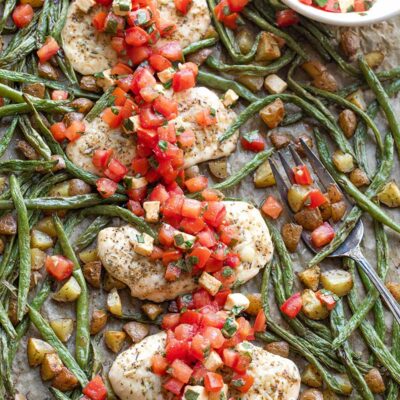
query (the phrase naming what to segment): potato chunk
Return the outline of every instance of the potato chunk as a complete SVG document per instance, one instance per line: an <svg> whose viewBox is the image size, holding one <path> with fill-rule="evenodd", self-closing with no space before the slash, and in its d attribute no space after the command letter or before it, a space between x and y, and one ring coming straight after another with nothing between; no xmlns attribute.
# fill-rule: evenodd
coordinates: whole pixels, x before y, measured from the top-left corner
<svg viewBox="0 0 400 400"><path fill-rule="evenodd" d="M304 208L298 212L294 215L294 219L296 223L302 226L305 230L312 231L314 230L323 224L323 220L319 208Z"/></svg>
<svg viewBox="0 0 400 400"><path fill-rule="evenodd" d="M295 252L300 241L303 228L301 225L299 225L292 223L287 223L282 226L281 232L283 240L289 252Z"/></svg>
<svg viewBox="0 0 400 400"><path fill-rule="evenodd" d="M337 81L333 75L327 71L324 71L321 75L314 78L313 82L312 82L314 86L320 89L331 92L336 92L338 89Z"/></svg>
<svg viewBox="0 0 400 400"><path fill-rule="evenodd" d="M396 300L396 301L400 302L400 283L392 282L388 282L387 281L386 286Z"/></svg>
<svg viewBox="0 0 400 400"><path fill-rule="evenodd" d="M285 108L284 104L281 99L277 99L265 107L259 112L261 118L267 126L271 129L276 128L282 121L284 117L285 113Z"/></svg>
<svg viewBox="0 0 400 400"><path fill-rule="evenodd" d="M81 288L79 284L76 279L72 276L71 276L67 282L55 293L53 295L53 299L60 302L70 302L74 301L80 296L81 292Z"/></svg>
<svg viewBox="0 0 400 400"><path fill-rule="evenodd" d="M287 342L283 341L279 341L275 342L269 343L264 346L265 350L273 354L278 355L282 357L287 358L289 357L289 345Z"/></svg>
<svg viewBox="0 0 400 400"><path fill-rule="evenodd" d="M341 220L345 214L346 212L347 207L345 202L344 201L340 201L331 205L332 218L333 222L337 222Z"/></svg>
<svg viewBox="0 0 400 400"><path fill-rule="evenodd" d="M41 365L41 372L40 370L42 380L45 381L53 379L57 374L61 372L63 366L62 362L59 357L56 353L48 353L50 354L46 354Z"/></svg>
<svg viewBox="0 0 400 400"><path fill-rule="evenodd" d="M258 46L255 58L256 61L271 61L280 58L281 54L280 49L275 37L268 32L262 32Z"/></svg>
<svg viewBox="0 0 400 400"><path fill-rule="evenodd" d="M27 347L28 361L30 367L35 367L41 364L46 354L53 353L55 352L54 348L46 342L42 340L34 338L29 338Z"/></svg>
<svg viewBox="0 0 400 400"><path fill-rule="evenodd" d="M321 283L324 288L332 292L338 296L345 296L352 289L353 285L353 280L351 274L347 271L339 269L335 269L321 273Z"/></svg>
<svg viewBox="0 0 400 400"><path fill-rule="evenodd" d="M320 267L317 265L314 266L306 269L299 273L298 272L298 276L301 282L308 288L314 291L318 289L320 278L321 273L320 271Z"/></svg>
<svg viewBox="0 0 400 400"><path fill-rule="evenodd" d="M336 150L332 156L332 160L337 170L344 173L349 173L355 168L354 161L354 160L351 154L342 152L341 150Z"/></svg>
<svg viewBox="0 0 400 400"><path fill-rule="evenodd" d="M308 195L310 191L310 187L301 185L294 184L289 188L288 193L288 202L293 212L297 212L301 210Z"/></svg>
<svg viewBox="0 0 400 400"><path fill-rule="evenodd" d="M86 280L89 284L95 288L100 288L101 280L102 263L99 261L90 261L92 262L85 263L82 269L83 270L83 274Z"/></svg>
<svg viewBox="0 0 400 400"><path fill-rule="evenodd" d="M121 350L124 343L126 337L126 333L122 331L106 331L104 335L105 344L112 352L117 353Z"/></svg>
<svg viewBox="0 0 400 400"><path fill-rule="evenodd" d="M340 46L344 54L349 58L350 58L355 55L360 48L360 38L358 34L357 34L353 31L349 29L345 30L341 32L340 42Z"/></svg>
<svg viewBox="0 0 400 400"><path fill-rule="evenodd" d="M381 374L377 368L372 368L364 377L367 384L370 389L373 393L378 394L384 393L386 389L384 381Z"/></svg>
<svg viewBox="0 0 400 400"><path fill-rule="evenodd" d="M309 318L313 320L321 320L326 318L329 314L329 312L325 306L317 297L314 291L309 289L305 289L302 293L302 300L303 304L302 309L303 313Z"/></svg>
<svg viewBox="0 0 400 400"><path fill-rule="evenodd" d="M137 343L139 342L143 339L149 334L150 330L148 325L138 322L133 321L126 323L123 327L123 329L133 341L133 343Z"/></svg>
<svg viewBox="0 0 400 400"><path fill-rule="evenodd" d="M254 177L254 181L255 187L260 188L270 187L275 185L276 183L270 164L268 160L259 166L255 173Z"/></svg>
<svg viewBox="0 0 400 400"><path fill-rule="evenodd" d="M307 364L303 371L301 375L301 382L306 385L311 387L316 388L322 387L323 383L323 381L320 375L316 369L312 364Z"/></svg>
<svg viewBox="0 0 400 400"><path fill-rule="evenodd" d="M400 207L400 190L396 182L392 181L388 183L383 187L383 188L378 194L378 200L382 203L391 208L395 208Z"/></svg>
<svg viewBox="0 0 400 400"><path fill-rule="evenodd" d="M319 390L313 389L306 389L306 390L302 392L299 398L299 400L324 400L324 398L323 394Z"/></svg>
<svg viewBox="0 0 400 400"><path fill-rule="evenodd" d="M357 187L361 187L367 185L369 185L370 181L365 171L359 168L355 168L350 174L349 177L351 182Z"/></svg>
<svg viewBox="0 0 400 400"><path fill-rule="evenodd" d="M92 314L91 320L90 323L90 333L91 335L95 335L98 333L106 326L108 318L107 313L103 310L95 309Z"/></svg>
<svg viewBox="0 0 400 400"><path fill-rule="evenodd" d="M52 328L59 339L64 343L68 341L71 336L73 332L74 326L74 322L72 319L68 318L62 318L60 319L56 319L49 322Z"/></svg>
<svg viewBox="0 0 400 400"><path fill-rule="evenodd" d="M107 297L107 308L110 313L116 316L121 317L122 315L122 303L118 292L115 288L110 291Z"/></svg>
<svg viewBox="0 0 400 400"><path fill-rule="evenodd" d="M354 134L357 126L357 117L355 113L351 110L350 109L346 109L340 113L338 122L340 127L347 138L351 138Z"/></svg>
<svg viewBox="0 0 400 400"><path fill-rule="evenodd" d="M73 374L65 367L63 367L61 371L53 378L51 385L55 388L59 390L64 392L72 390L76 387L77 387L79 382L78 381L74 374Z"/></svg>

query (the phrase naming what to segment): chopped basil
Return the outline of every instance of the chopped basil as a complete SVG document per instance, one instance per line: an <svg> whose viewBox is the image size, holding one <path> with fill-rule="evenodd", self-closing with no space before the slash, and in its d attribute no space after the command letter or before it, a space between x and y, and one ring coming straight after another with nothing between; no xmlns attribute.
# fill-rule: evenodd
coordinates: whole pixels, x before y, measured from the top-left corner
<svg viewBox="0 0 400 400"><path fill-rule="evenodd" d="M111 110L114 115L118 115L119 114L119 110L118 108L113 106L112 108L111 106Z"/></svg>
<svg viewBox="0 0 400 400"><path fill-rule="evenodd" d="M231 381L231 385L237 388L239 388L243 386L244 386L244 380L240 378L241 379L235 379Z"/></svg>
<svg viewBox="0 0 400 400"><path fill-rule="evenodd" d="M165 89L170 89L172 85L172 80L169 81L164 83L163 85Z"/></svg>
<svg viewBox="0 0 400 400"><path fill-rule="evenodd" d="M144 243L144 237L141 233L140 235L138 234L137 233L136 238L137 242L140 243Z"/></svg>
<svg viewBox="0 0 400 400"><path fill-rule="evenodd" d="M184 396L185 400L197 400L199 398L200 394L190 389L186 390L186 391Z"/></svg>
<svg viewBox="0 0 400 400"><path fill-rule="evenodd" d="M233 272L233 269L229 267L225 267L222 271L222 274L224 277L228 277L232 276Z"/></svg>
<svg viewBox="0 0 400 400"><path fill-rule="evenodd" d="M199 258L196 256L189 256L188 259L189 264L193 266L198 264L199 262Z"/></svg>
<svg viewBox="0 0 400 400"><path fill-rule="evenodd" d="M232 314L237 315L241 313L244 309L244 307L242 306L235 306L237 305L233 306L231 310Z"/></svg>
<svg viewBox="0 0 400 400"><path fill-rule="evenodd" d="M156 160L154 156L152 156L148 158L149 163L150 165L153 169L157 169L159 165L158 161Z"/></svg>
<svg viewBox="0 0 400 400"><path fill-rule="evenodd" d="M214 117L216 116L216 110L214 108L210 108L210 115Z"/></svg>
<svg viewBox="0 0 400 400"><path fill-rule="evenodd" d="M238 325L234 317L228 317L225 322L222 328L222 332L224 336L228 337L232 337L236 332L238 328Z"/></svg>
<svg viewBox="0 0 400 400"><path fill-rule="evenodd" d="M164 153L167 150L168 146L168 145L167 141L163 140L161 140L158 142L158 146Z"/></svg>
<svg viewBox="0 0 400 400"><path fill-rule="evenodd" d="M325 6L328 2L328 0L314 0L314 3L320 7L321 7Z"/></svg>
<svg viewBox="0 0 400 400"><path fill-rule="evenodd" d="M177 246L181 246L184 242L184 238L182 234L177 234L179 235L175 235L174 239Z"/></svg>
<svg viewBox="0 0 400 400"><path fill-rule="evenodd" d="M225 16L229 16L231 14L231 10L230 10L229 6L224 6L223 9L223 13Z"/></svg>

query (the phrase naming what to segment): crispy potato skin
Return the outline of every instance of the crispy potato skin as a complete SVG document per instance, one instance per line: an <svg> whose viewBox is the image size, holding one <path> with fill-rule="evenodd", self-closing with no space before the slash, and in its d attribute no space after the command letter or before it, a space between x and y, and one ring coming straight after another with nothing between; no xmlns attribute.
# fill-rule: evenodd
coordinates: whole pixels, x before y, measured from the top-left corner
<svg viewBox="0 0 400 400"><path fill-rule="evenodd" d="M283 240L289 252L295 252L299 243L303 229L302 225L298 225L293 223L287 223L282 226L281 232Z"/></svg>

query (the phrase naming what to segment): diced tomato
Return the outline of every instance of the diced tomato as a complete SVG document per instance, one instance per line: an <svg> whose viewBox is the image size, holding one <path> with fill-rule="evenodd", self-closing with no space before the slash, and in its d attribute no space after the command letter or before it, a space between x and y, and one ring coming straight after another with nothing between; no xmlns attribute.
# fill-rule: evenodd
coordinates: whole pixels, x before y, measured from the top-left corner
<svg viewBox="0 0 400 400"><path fill-rule="evenodd" d="M224 289L226 290L222 290L217 293L214 298L215 300L218 304L221 309L225 304L227 298L231 291L230 289Z"/></svg>
<svg viewBox="0 0 400 400"><path fill-rule="evenodd" d="M199 362L195 364L195 365L193 368L193 372L191 382L193 382L194 385L199 385L203 386L204 384L204 380L205 376L208 371L207 370L202 363Z"/></svg>
<svg viewBox="0 0 400 400"><path fill-rule="evenodd" d="M237 333L239 335L242 340L250 340L250 337L254 336L254 331L251 326L249 321L243 317L238 317L237 321L239 325Z"/></svg>
<svg viewBox="0 0 400 400"><path fill-rule="evenodd" d="M301 293L299 292L294 294L284 302L280 308L281 311L287 316L292 319L296 317L298 315L302 308L302 300Z"/></svg>
<svg viewBox="0 0 400 400"><path fill-rule="evenodd" d="M272 195L267 198L263 204L262 209L263 212L268 216L273 219L277 219L279 217L283 210L281 203Z"/></svg>
<svg viewBox="0 0 400 400"><path fill-rule="evenodd" d="M305 165L301 165L293 167L294 179L297 184L302 185L310 185L314 182L313 181L311 174L307 166Z"/></svg>
<svg viewBox="0 0 400 400"><path fill-rule="evenodd" d="M95 0L97 4L100 4L104 6L108 6L112 4L113 0Z"/></svg>
<svg viewBox="0 0 400 400"><path fill-rule="evenodd" d="M208 178L202 175L201 175L194 177L185 181L185 184L189 192L193 193L196 192L200 191L204 189L208 186Z"/></svg>
<svg viewBox="0 0 400 400"><path fill-rule="evenodd" d="M148 25L151 21L150 9L146 7L147 8L141 8L137 10L134 10L128 13L127 17L127 21L130 26L144 26Z"/></svg>
<svg viewBox="0 0 400 400"><path fill-rule="evenodd" d="M127 65L121 62L118 62L111 70L111 74L114 75L128 75L133 73L133 70Z"/></svg>
<svg viewBox="0 0 400 400"><path fill-rule="evenodd" d="M223 388L224 384L223 378L220 374L212 372L207 372L204 379L205 387L208 392L218 392Z"/></svg>
<svg viewBox="0 0 400 400"><path fill-rule="evenodd" d="M202 205L200 201L194 199L184 198L183 204L182 208L181 213L183 217L193 218L197 218L201 215Z"/></svg>
<svg viewBox="0 0 400 400"><path fill-rule="evenodd" d="M50 130L53 136L56 141L61 142L66 138L65 134L67 129L64 123L63 122L59 122L52 125L51 124Z"/></svg>
<svg viewBox="0 0 400 400"><path fill-rule="evenodd" d="M124 39L124 38L116 36L115 36L111 38L111 45L114 50L119 54L123 53L126 49L126 43Z"/></svg>
<svg viewBox="0 0 400 400"><path fill-rule="evenodd" d="M122 180L126 174L127 174L128 170L121 162L116 159L112 158L109 163L107 168L104 171L104 175L110 179L111 179L116 182L118 182Z"/></svg>
<svg viewBox="0 0 400 400"><path fill-rule="evenodd" d="M177 396L179 396L181 392L184 385L184 383L183 383L178 380L174 378L170 378L163 386L166 390L176 395Z"/></svg>
<svg viewBox="0 0 400 400"><path fill-rule="evenodd" d="M211 346L209 340L205 338L205 337L198 333L194 336L191 344L190 353L193 357L200 361L202 361L206 358L207 358L210 352Z"/></svg>
<svg viewBox="0 0 400 400"><path fill-rule="evenodd" d="M216 258L212 257L210 257L207 262L204 268L205 271L209 273L214 273L220 270L223 266L223 261L221 260L217 260Z"/></svg>
<svg viewBox="0 0 400 400"><path fill-rule="evenodd" d="M188 256L189 261L192 266L197 269L203 269L211 255L211 250L205 247L200 246L195 248L194 248Z"/></svg>
<svg viewBox="0 0 400 400"><path fill-rule="evenodd" d="M189 367L184 361L177 359L176 358L171 365L171 375L175 378L184 383L188 383L193 372L192 368Z"/></svg>
<svg viewBox="0 0 400 400"><path fill-rule="evenodd" d="M52 101L53 100L57 101L60 100L67 100L69 95L67 91L61 90L53 90L51 94Z"/></svg>
<svg viewBox="0 0 400 400"><path fill-rule="evenodd" d="M157 22L157 27L161 37L166 37L172 35L172 34L177 28L176 24L174 24L168 20L164 20L160 18Z"/></svg>
<svg viewBox="0 0 400 400"><path fill-rule="evenodd" d="M331 225L327 222L324 222L323 224L314 230L311 234L311 240L313 245L318 248L322 247L326 245L332 241L335 236L335 232Z"/></svg>
<svg viewBox="0 0 400 400"><path fill-rule="evenodd" d="M184 312L183 312L180 317L180 323L183 324L197 325L198 326L200 325L203 317L199 312L193 310L189 310Z"/></svg>
<svg viewBox="0 0 400 400"><path fill-rule="evenodd" d="M225 339L220 329L216 327L206 326L206 327L202 329L202 335L209 341L212 348L215 349L220 349L223 345L225 341Z"/></svg>
<svg viewBox="0 0 400 400"><path fill-rule="evenodd" d="M316 292L316 296L320 301L320 302L324 304L329 311L333 310L336 306L337 298L333 293L328 290L323 289Z"/></svg>
<svg viewBox="0 0 400 400"><path fill-rule="evenodd" d="M241 144L244 149L247 150L255 152L259 152L265 149L265 143L258 131L254 131L241 136Z"/></svg>
<svg viewBox="0 0 400 400"><path fill-rule="evenodd" d="M116 193L117 187L118 186L116 182L107 178L101 178L96 181L97 192L98 191L103 198L107 198L110 197Z"/></svg>
<svg viewBox="0 0 400 400"><path fill-rule="evenodd" d="M82 389L82 393L92 400L105 400L107 397L107 389L102 379L99 375L97 375Z"/></svg>
<svg viewBox="0 0 400 400"><path fill-rule="evenodd" d="M276 13L276 20L278 27L284 28L285 27L289 27L289 26L298 24L300 21L298 14L293 10L291 9L287 9L285 10L281 10Z"/></svg>
<svg viewBox="0 0 400 400"><path fill-rule="evenodd" d="M138 201L130 200L127 203L127 207L134 215L139 216L144 216L145 213L141 205Z"/></svg>
<svg viewBox="0 0 400 400"><path fill-rule="evenodd" d="M302 3L308 5L312 5L313 0L298 0Z"/></svg>
<svg viewBox="0 0 400 400"><path fill-rule="evenodd" d="M183 148L188 148L192 147L195 143L196 142L196 138L194 133L193 131L188 129L181 133L179 135L177 141L178 139L178 144Z"/></svg>
<svg viewBox="0 0 400 400"><path fill-rule="evenodd" d="M206 222L211 226L216 228L220 226L222 222L226 215L226 208L223 202L217 201L208 201L207 205L203 214L203 217Z"/></svg>
<svg viewBox="0 0 400 400"><path fill-rule="evenodd" d="M365 12L366 10L365 4L365 0L355 0L354 3L354 11L357 12Z"/></svg>
<svg viewBox="0 0 400 400"><path fill-rule="evenodd" d="M224 260L228 252L227 247L224 243L220 242L219 241L214 249L213 255L213 259L214 258L221 261Z"/></svg>
<svg viewBox="0 0 400 400"><path fill-rule="evenodd" d="M107 16L107 13L102 11L101 11L97 13L93 16L92 23L96 30L100 32L103 32L105 28L105 24Z"/></svg>
<svg viewBox="0 0 400 400"><path fill-rule="evenodd" d="M224 363L227 367L233 368L236 364L238 360L239 355L235 350L227 348L226 347L223 351L222 356Z"/></svg>
<svg viewBox="0 0 400 400"><path fill-rule="evenodd" d="M54 255L52 256L47 256L45 263L46 271L54 278L58 281L64 280L68 278L72 275L73 269L73 265L72 261L60 255Z"/></svg>
<svg viewBox="0 0 400 400"><path fill-rule="evenodd" d="M221 200L225 197L224 196L220 191L210 188L206 188L208 189L204 189L201 193L201 196L204 201L216 201Z"/></svg>
<svg viewBox="0 0 400 400"><path fill-rule="evenodd" d="M125 31L125 40L128 45L131 45L136 47L144 45L149 41L150 37L148 33L145 30L138 26L135 26L130 28Z"/></svg>
<svg viewBox="0 0 400 400"><path fill-rule="evenodd" d="M173 238L175 233L175 229L171 226L167 224L163 224L160 229L158 233L158 239L161 244L168 247L172 246L174 242Z"/></svg>
<svg viewBox="0 0 400 400"><path fill-rule="evenodd" d="M152 356L152 372L155 374L160 376L165 375L168 367L168 363L166 359L166 358L159 354L156 354Z"/></svg>
<svg viewBox="0 0 400 400"><path fill-rule="evenodd" d="M195 86L196 80L193 71L187 69L183 69L183 70L178 71L174 74L172 82L172 87L175 92L180 92L191 88Z"/></svg>
<svg viewBox="0 0 400 400"><path fill-rule="evenodd" d="M109 107L104 110L101 116L104 122L106 122L110 127L114 129L120 126L122 119L120 115L119 116L120 108L121 107L115 106L111 107Z"/></svg>
<svg viewBox="0 0 400 400"><path fill-rule="evenodd" d="M239 16L236 12L231 12L230 8L229 7L228 0L221 0L219 4L214 8L214 12L218 20L222 22L224 25L233 30L237 29L237 20Z"/></svg>
<svg viewBox="0 0 400 400"><path fill-rule="evenodd" d="M163 45L157 49L157 53L162 56L166 58L172 62L180 61L183 60L183 53L182 48L179 42L177 41L170 41Z"/></svg>
<svg viewBox="0 0 400 400"><path fill-rule="evenodd" d="M233 12L238 12L242 11L247 4L248 4L249 0L228 0L229 9Z"/></svg>
<svg viewBox="0 0 400 400"><path fill-rule="evenodd" d="M307 205L311 208L316 208L326 203L327 199L323 193L319 190L318 189L314 189L309 192L308 197L306 201L306 205Z"/></svg>
<svg viewBox="0 0 400 400"><path fill-rule="evenodd" d="M134 65L137 65L148 59L152 53L152 51L150 47L145 45L143 46L127 46L126 52L128 57Z"/></svg>
<svg viewBox="0 0 400 400"><path fill-rule="evenodd" d="M135 173L140 175L145 176L150 166L147 158L137 158L135 157L132 162L132 168Z"/></svg>
<svg viewBox="0 0 400 400"><path fill-rule="evenodd" d="M194 235L196 235L206 227L206 224L202 218L182 218L179 225L181 230L187 233Z"/></svg>
<svg viewBox="0 0 400 400"><path fill-rule="evenodd" d="M237 374L232 377L231 384L237 390L241 392L242 393L247 393L250 389L252 386L254 382L254 378L252 375L246 374Z"/></svg>
<svg viewBox="0 0 400 400"><path fill-rule="evenodd" d="M165 314L162 321L162 328L165 330L171 330L175 329L178 325L180 320L180 314L178 313L171 313L169 314Z"/></svg>
<svg viewBox="0 0 400 400"><path fill-rule="evenodd" d="M193 336L197 333L197 326L188 324L180 324L175 328L174 333L177 340L182 340L187 341L191 340Z"/></svg>
<svg viewBox="0 0 400 400"><path fill-rule="evenodd" d="M163 185L162 184L158 184L153 190L150 195L149 200L152 201L160 201L161 205L162 204L169 198L169 195L167 191Z"/></svg>
<svg viewBox="0 0 400 400"><path fill-rule="evenodd" d="M178 114L178 103L174 100L170 98L168 98L163 95L159 95L154 101L153 103L153 107L155 111L161 114L166 118L169 120L170 119L176 118Z"/></svg>
<svg viewBox="0 0 400 400"><path fill-rule="evenodd" d="M150 65L155 71L159 72L172 67L172 64L168 59L161 55L157 54L153 54L149 57L149 61L148 59Z"/></svg>
<svg viewBox="0 0 400 400"><path fill-rule="evenodd" d="M179 260L181 258L181 254L179 250L168 250L164 251L162 259L163 263L165 266L172 262Z"/></svg>
<svg viewBox="0 0 400 400"><path fill-rule="evenodd" d="M137 189L128 189L127 188L126 193L131 200L142 202L145 198L147 194L147 186L142 187Z"/></svg>
<svg viewBox="0 0 400 400"><path fill-rule="evenodd" d="M14 9L12 14L12 18L15 24L18 28L22 28L26 26L32 21L34 14L33 7L29 4L18 4Z"/></svg>
<svg viewBox="0 0 400 400"><path fill-rule="evenodd" d="M168 216L181 215L181 213L183 205L184 197L182 196L177 195L173 195L167 199L164 205L163 212L164 216Z"/></svg>
<svg viewBox="0 0 400 400"><path fill-rule="evenodd" d="M232 367L235 372L242 374L246 372L251 362L251 358L248 356L244 354L239 354L237 358L237 360L234 366Z"/></svg>
<svg viewBox="0 0 400 400"><path fill-rule="evenodd" d="M215 236L214 232L210 229L204 229L204 230L198 233L197 235L198 241L200 245L208 248L215 246L216 242L217 242Z"/></svg>
<svg viewBox="0 0 400 400"><path fill-rule="evenodd" d="M39 58L40 63L44 63L49 60L55 55L56 55L60 48L57 42L53 37L49 36L46 40L44 44L37 52L37 54Z"/></svg>
<svg viewBox="0 0 400 400"><path fill-rule="evenodd" d="M155 128L159 127L164 124L165 120L165 117L159 114L157 114L149 107L142 107L140 110L139 119L140 117L140 123L143 127L144 128Z"/></svg>
<svg viewBox="0 0 400 400"><path fill-rule="evenodd" d="M85 132L85 125L83 121L79 121L77 120L72 122L70 126L66 129L65 133L65 137L71 142L77 140L81 135L81 134Z"/></svg>
<svg viewBox="0 0 400 400"><path fill-rule="evenodd" d="M167 266L165 273L165 280L169 282L173 282L177 280L180 276L182 271L181 270L180 268L173 263L169 263Z"/></svg>
<svg viewBox="0 0 400 400"><path fill-rule="evenodd" d="M192 2L192 0L174 0L175 6L177 10L183 14L186 14L188 11L188 9Z"/></svg>
<svg viewBox="0 0 400 400"><path fill-rule="evenodd" d="M163 254L163 250L159 247L154 245L153 250L150 256L151 261L152 260L157 260L162 259Z"/></svg>
<svg viewBox="0 0 400 400"><path fill-rule="evenodd" d="M208 108L205 109L196 114L195 118L197 123L202 127L206 127L217 124L217 120L215 114L215 110L211 110Z"/></svg>
<svg viewBox="0 0 400 400"><path fill-rule="evenodd" d="M193 294L193 298L194 308L199 309L203 307L207 306L211 304L211 297L209 293L204 289L199 289Z"/></svg>
<svg viewBox="0 0 400 400"><path fill-rule="evenodd" d="M239 266L241 262L239 255L231 253L229 253L226 257L224 261L224 264L230 267L235 268Z"/></svg>
<svg viewBox="0 0 400 400"><path fill-rule="evenodd" d="M255 320L254 327L253 325L254 332L264 332L266 328L266 317L263 309L260 309L258 313Z"/></svg>

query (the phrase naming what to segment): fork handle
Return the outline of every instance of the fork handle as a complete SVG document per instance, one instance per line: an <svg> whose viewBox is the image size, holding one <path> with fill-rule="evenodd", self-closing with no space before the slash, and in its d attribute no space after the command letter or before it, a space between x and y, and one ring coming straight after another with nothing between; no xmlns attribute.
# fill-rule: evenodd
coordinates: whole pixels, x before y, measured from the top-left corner
<svg viewBox="0 0 400 400"><path fill-rule="evenodd" d="M394 298L383 282L368 262L362 253L359 247L358 247L349 252L348 256L358 263L363 270L372 282L380 294L385 303L392 313L394 317L400 325L400 306L398 302Z"/></svg>

